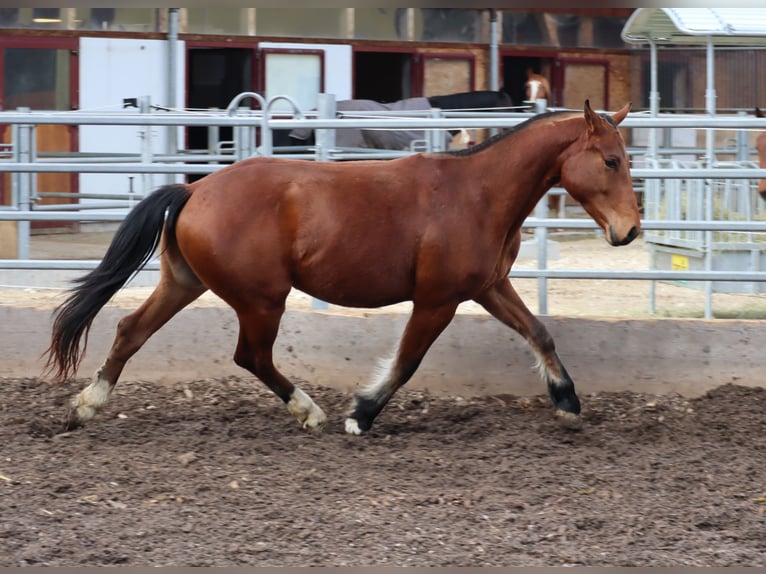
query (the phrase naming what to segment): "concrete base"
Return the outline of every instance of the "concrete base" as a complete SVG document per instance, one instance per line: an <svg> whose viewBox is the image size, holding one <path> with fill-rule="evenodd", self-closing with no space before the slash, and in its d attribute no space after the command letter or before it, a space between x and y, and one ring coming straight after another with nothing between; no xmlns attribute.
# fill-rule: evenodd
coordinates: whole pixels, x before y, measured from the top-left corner
<svg viewBox="0 0 766 574"><path fill-rule="evenodd" d="M0 286L13 287L27 287L69 289L73 280L86 274L89 270L11 269L0 269ZM138 287L154 286L158 283L160 271L156 270L145 270L138 273L127 286Z"/></svg>
<svg viewBox="0 0 766 574"><path fill-rule="evenodd" d="M728 382L762 387L764 323L759 321L697 320L597 320L547 317L542 318L555 339L560 356L574 380L581 395L592 392L630 390L657 394L675 393L693 397ZM408 317L402 314L315 312L290 310L285 314L275 349L275 361L287 376L347 390L367 381L378 359L391 355ZM469 396L506 393L523 396L543 394L547 391L535 372L533 355L521 337L489 316L460 314L436 342L408 386L440 394ZM227 308L195 308L182 311L154 336L128 364L122 379L168 382L248 374L232 362L239 327L233 311ZM51 311L6 307L0 309L0 349L0 377L37 377L43 369L39 357L49 344ZM102 362L114 336L115 323L129 311L109 306L96 318L90 333L90 345L78 376L89 378Z"/></svg>
<svg viewBox="0 0 766 574"><path fill-rule="evenodd" d="M530 258L537 259L538 250L538 242L536 238L522 241L519 253L518 258ZM547 260L558 260L560 257L560 250L558 242L549 240L547 240Z"/></svg>

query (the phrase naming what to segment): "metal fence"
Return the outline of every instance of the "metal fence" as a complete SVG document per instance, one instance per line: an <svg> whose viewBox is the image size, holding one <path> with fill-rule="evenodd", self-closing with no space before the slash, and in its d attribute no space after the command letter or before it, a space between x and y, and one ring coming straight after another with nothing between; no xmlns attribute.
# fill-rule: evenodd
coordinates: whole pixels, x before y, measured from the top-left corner
<svg viewBox="0 0 766 574"><path fill-rule="evenodd" d="M0 169L11 176L11 205L0 207L0 221L17 221L18 258L0 260L0 269L91 269L99 262L88 260L34 260L29 257L30 221L121 222L129 207L144 196L144 192L98 196L101 203L89 206L81 203L53 207L42 204L36 185L36 175L46 173L192 174L209 174L232 162L252 156L280 154L285 157L299 157L321 161L393 158L410 152L402 151L337 148L334 144L334 130L340 128L426 130L425 149L444 150L446 129L494 130L511 127L531 117L532 113L489 113L434 110L417 113L381 114L377 117L341 118L335 113L332 96L321 95L319 111L301 111L290 98L279 96L266 101L259 94L243 93L233 100L226 110L198 112L178 111L153 107L145 98L141 103L141 113L35 112L26 109L0 112L0 124L11 125L11 143L0 151ZM687 197L703 196L721 182L738 182L740 189L751 188L755 180L766 177L766 170L751 164L723 165L708 157L694 166L664 161L658 155L674 153L672 149L629 146L629 152L646 166L632 169L632 176L649 201L642 225L647 238L696 233L702 253L713 252L712 233L766 234L766 222L755 218L717 219L699 210L686 210L682 216L668 207L662 218L651 200L659 184L668 192L673 181L693 182ZM538 279L538 312L547 313L547 279L604 279L702 282L707 291L706 317L712 317L711 288L716 281L758 283L766 282L766 271L755 269L716 270L709 263L698 269L594 270L548 268L546 249L549 229L598 229L591 220L577 217L549 217L543 201L523 226L534 231L537 248L537 268L513 268L511 277ZM73 125L138 126L144 130L140 152L129 154L67 153L37 153L35 143L37 126L53 124ZM627 117L620 127L665 130L684 127L699 130L766 130L766 120L745 115L643 116L638 114ZM155 150L151 136L158 128L206 127L212 135L210 147L204 150ZM306 127L316 131L316 144L306 149L280 149L272 146L272 130L287 130ZM232 127L233 141L218 142L214 133L222 127ZM293 107L293 114L270 111L276 100L286 101ZM255 110L241 107L248 98L256 101L261 109ZM650 311L654 311L654 289L650 293ZM147 268L157 269L155 260Z"/></svg>

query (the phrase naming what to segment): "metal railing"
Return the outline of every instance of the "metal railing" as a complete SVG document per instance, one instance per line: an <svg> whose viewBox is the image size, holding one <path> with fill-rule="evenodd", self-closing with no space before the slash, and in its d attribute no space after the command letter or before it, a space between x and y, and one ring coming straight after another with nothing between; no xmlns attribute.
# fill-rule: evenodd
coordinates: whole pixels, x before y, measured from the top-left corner
<svg viewBox="0 0 766 574"><path fill-rule="evenodd" d="M145 194L114 194L114 204L106 196L90 198L104 200L104 205L73 204L54 208L39 203L40 197L35 188L36 173L208 174L234 161L257 155L273 155L277 151L272 145L271 130L313 129L317 135L317 144L309 148L312 153L287 153L284 157L301 157L324 161L397 157L408 152L383 150L345 150L334 147L334 130L340 128L381 129L418 129L433 134L444 134L447 129L500 129L515 126L533 115L529 113L499 113L483 114L437 110L406 115L402 112L377 118L337 118L335 112L302 112L289 98L281 96L265 101L259 94L245 93L234 99L227 110L199 112L157 111L145 104L145 113L34 112L27 110L0 113L0 124L12 125L12 140L6 151L0 150L0 170L11 174L12 205L0 208L0 221L18 221L19 259L0 259L0 269L50 269L89 270L99 262L90 260L34 260L29 258L29 223L35 221L80 222L120 222L127 212L99 212L101 208L127 207ZM545 250L549 229L598 229L594 221L576 218L548 218L542 201L534 215L525 221L524 228L534 229L538 248L537 269L512 269L511 277L538 279L538 311L547 314L547 279L606 279L662 281L766 281L766 271L739 271L615 270L549 269ZM142 151L132 154L65 153L39 155L35 150L35 126L52 124L69 125L140 126L146 130ZM156 153L151 146L152 128L167 127L232 127L234 136L230 153L220 153L220 148L194 152L173 150L169 153ZM620 127L766 130L766 119L739 115L685 117L673 115L655 117L634 115L625 119ZM714 166L690 169L636 168L631 171L635 180L697 179L708 185L717 178L753 180L766 177L766 169L750 167L720 169ZM678 230L766 232L766 221L643 220L643 230ZM269 110L276 99L288 101L293 108L293 115ZM256 99L262 110L243 109L239 106L247 98ZM429 146L442 149L439 137L430 137ZM155 270L158 264L154 260L146 268ZM632 154L641 154L641 149L631 148ZM708 301L705 314L712 315Z"/></svg>

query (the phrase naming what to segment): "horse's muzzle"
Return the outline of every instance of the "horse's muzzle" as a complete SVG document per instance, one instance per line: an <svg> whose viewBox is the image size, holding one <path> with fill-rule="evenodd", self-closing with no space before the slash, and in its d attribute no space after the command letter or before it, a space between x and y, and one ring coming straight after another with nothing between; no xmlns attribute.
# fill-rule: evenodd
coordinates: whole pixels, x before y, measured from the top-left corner
<svg viewBox="0 0 766 574"><path fill-rule="evenodd" d="M609 243L614 246L621 246L626 245L630 243L638 236L639 232L639 227L633 226L628 233L624 238L619 238L616 234L613 228L610 226L609 230L610 238Z"/></svg>

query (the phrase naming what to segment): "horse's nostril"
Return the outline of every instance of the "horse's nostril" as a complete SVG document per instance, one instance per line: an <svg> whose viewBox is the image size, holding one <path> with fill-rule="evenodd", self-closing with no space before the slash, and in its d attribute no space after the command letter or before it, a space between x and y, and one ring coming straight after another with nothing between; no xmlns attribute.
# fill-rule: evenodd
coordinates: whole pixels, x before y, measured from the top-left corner
<svg viewBox="0 0 766 574"><path fill-rule="evenodd" d="M611 241L612 245L619 246L626 245L632 242L636 238L639 233L638 227L634 226L630 229L626 236L621 239L617 236L613 228L610 226L609 230L610 232Z"/></svg>

